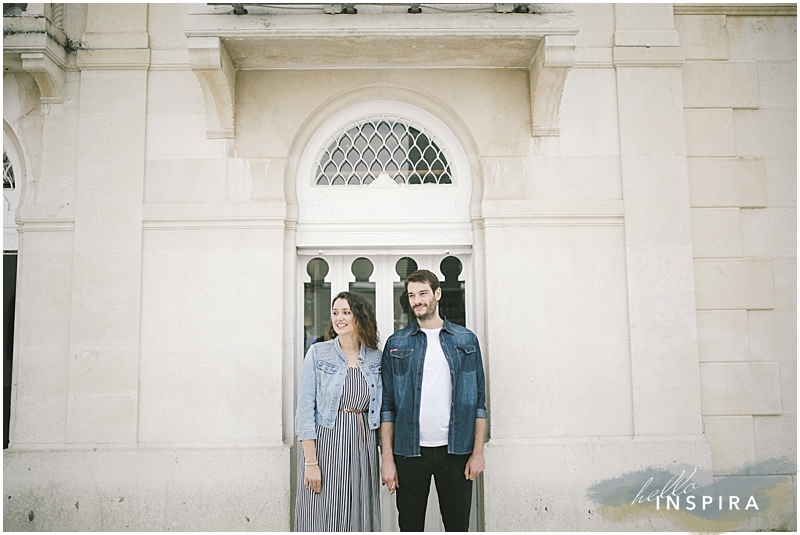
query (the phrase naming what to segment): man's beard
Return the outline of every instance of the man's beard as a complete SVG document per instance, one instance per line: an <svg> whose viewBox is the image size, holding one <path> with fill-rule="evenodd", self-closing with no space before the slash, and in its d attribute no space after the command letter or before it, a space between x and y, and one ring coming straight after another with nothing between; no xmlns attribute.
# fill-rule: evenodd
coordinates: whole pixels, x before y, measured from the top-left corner
<svg viewBox="0 0 800 535"><path fill-rule="evenodd" d="M421 316L417 308L413 309L414 314L417 319L424 322L425 321L435 318L437 311L437 303L435 299L433 299L432 302L426 303L426 307L427 313L421 312Z"/></svg>

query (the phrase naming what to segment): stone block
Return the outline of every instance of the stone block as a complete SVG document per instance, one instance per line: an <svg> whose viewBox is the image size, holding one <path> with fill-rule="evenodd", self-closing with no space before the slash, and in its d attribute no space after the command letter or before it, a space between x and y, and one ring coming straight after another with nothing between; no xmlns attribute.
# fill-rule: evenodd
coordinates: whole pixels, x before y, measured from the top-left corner
<svg viewBox="0 0 800 535"><path fill-rule="evenodd" d="M695 260L695 291L698 310L717 309L769 309L774 307L774 287L771 261L764 259L699 259Z"/></svg>
<svg viewBox="0 0 800 535"><path fill-rule="evenodd" d="M38 304L42 304L52 301L54 306L58 302L62 303L70 298L73 276L73 256L71 251L57 252L46 250L28 250L27 241L30 235L37 237L41 233L25 233L24 238L24 244L25 248L20 259L16 292L19 306L25 301L34 301Z"/></svg>
<svg viewBox="0 0 800 535"><path fill-rule="evenodd" d="M710 61L687 61L682 68L684 104L685 108L758 108L760 102L758 69L755 61L732 61L728 62Z"/></svg>
<svg viewBox="0 0 800 535"><path fill-rule="evenodd" d="M687 158L690 202L692 207L764 207L767 203L767 191L764 159L758 158Z"/></svg>
<svg viewBox="0 0 800 535"><path fill-rule="evenodd" d="M135 204L87 205L77 207L75 230L75 251L133 251L141 249L142 233L142 206Z"/></svg>
<svg viewBox="0 0 800 535"><path fill-rule="evenodd" d="M688 206L679 200L663 199L665 200L644 200L625 203L625 226L626 240L629 246L691 246L691 227Z"/></svg>
<svg viewBox="0 0 800 535"><path fill-rule="evenodd" d="M657 110L668 112L682 109L680 100L675 98L675 93L681 86L681 75L679 70L675 69L649 68L639 68L637 69L618 69L617 74L617 82L620 88L618 108L622 111L635 111L646 112L652 110ZM649 132L645 127L644 132Z"/></svg>
<svg viewBox="0 0 800 535"><path fill-rule="evenodd" d="M631 325L630 334L632 340L665 339L687 339L696 337L696 321L694 311L694 291L655 291L641 290L632 293L629 297L630 305L629 313Z"/></svg>
<svg viewBox="0 0 800 535"><path fill-rule="evenodd" d="M691 250L689 246L668 246L627 246L627 265L629 289L629 293L637 293L642 291L665 292L691 292L694 287Z"/></svg>
<svg viewBox="0 0 800 535"><path fill-rule="evenodd" d="M797 261L796 257L791 257L787 258L772 258L775 286L775 304L777 309L797 310Z"/></svg>
<svg viewBox="0 0 800 535"><path fill-rule="evenodd" d="M791 307L786 309L766 310L747 310L750 344L750 359L756 361L796 361L796 309Z"/></svg>
<svg viewBox="0 0 800 535"><path fill-rule="evenodd" d="M779 474L794 473L796 468L790 472L787 468L796 467L797 453L797 419L796 414L785 414L778 416L759 416L753 417L755 445L755 459L759 474Z"/></svg>
<svg viewBox="0 0 800 535"><path fill-rule="evenodd" d="M634 409L634 427L636 436L660 436L693 435L701 432L700 409L700 389L696 386L652 386L648 387L636 387L632 389Z"/></svg>
<svg viewBox="0 0 800 535"><path fill-rule="evenodd" d="M482 159L484 182L484 200L521 199L526 197L526 189L529 179L526 162L523 158L515 157L488 157Z"/></svg>
<svg viewBox="0 0 800 535"><path fill-rule="evenodd" d="M95 392L70 392L68 419L67 442L72 443L100 444L123 443L133 444L137 442L137 421L138 411L136 389L128 392L101 393Z"/></svg>
<svg viewBox="0 0 800 535"><path fill-rule="evenodd" d="M69 346L26 345L18 344L14 365L16 377L16 382L13 394L13 417L11 422L10 437L12 444L36 444L63 443L66 439L69 360Z"/></svg>
<svg viewBox="0 0 800 535"><path fill-rule="evenodd" d="M697 313L699 362L718 362L749 361L749 346L748 313L744 310L699 310Z"/></svg>
<svg viewBox="0 0 800 535"><path fill-rule="evenodd" d="M680 37L680 44L686 55L686 60L728 60L728 35L726 31L726 15L680 15L675 17L675 25Z"/></svg>
<svg viewBox="0 0 800 535"><path fill-rule="evenodd" d="M4 528L17 530L34 529L44 531L92 531L100 523L108 531L214 531L225 530L290 531L291 505L290 448L280 443L210 447L170 447L150 445L124 447L118 445L39 451L6 451L4 455L4 490L11 499L4 498ZM48 500L41 500L41 488L48 488Z"/></svg>
<svg viewBox="0 0 800 535"><path fill-rule="evenodd" d="M691 208L692 248L694 258L710 258L739 257L743 256L742 239L742 223L739 208Z"/></svg>
<svg viewBox="0 0 800 535"><path fill-rule="evenodd" d="M109 252L93 251L91 252L76 252L74 258L74 275L73 280L72 295L77 299L93 298L116 299L139 299L141 294L141 251L113 251Z"/></svg>
<svg viewBox="0 0 800 535"><path fill-rule="evenodd" d="M781 413L780 385L779 367L777 362L750 362L746 363L700 363L702 410L704 416L751 415L773 415Z"/></svg>
<svg viewBox="0 0 800 535"><path fill-rule="evenodd" d="M96 4L89 7L87 14L86 31L90 32L105 33L112 29L116 32L139 32L146 31L147 27L148 9L148 5L128 4Z"/></svg>
<svg viewBox="0 0 800 535"><path fill-rule="evenodd" d="M736 150L736 141L734 131L734 112L730 109L688 109L684 111L685 123L685 134L687 157L719 157L741 155Z"/></svg>
<svg viewBox="0 0 800 535"><path fill-rule="evenodd" d="M140 302L138 298L129 299L109 298L77 299L73 299L71 340L73 345L136 345L139 340L139 328Z"/></svg>
<svg viewBox="0 0 800 535"><path fill-rule="evenodd" d="M566 82L562 99L560 116L561 126L561 154L571 156L616 156L620 154L619 139L619 130L617 118L617 87L615 74L612 69L574 69L570 74Z"/></svg>
<svg viewBox="0 0 800 535"><path fill-rule="evenodd" d="M139 350L138 345L126 346L110 345L100 346L72 346L70 353L69 387L72 394L99 394L136 393L139 382L138 374L139 360Z"/></svg>
<svg viewBox="0 0 800 535"><path fill-rule="evenodd" d="M622 198L621 185L620 160L618 156L588 156L550 157L544 156L529 160L531 182L528 187L531 197L538 199L579 200L597 200L618 199Z"/></svg>
<svg viewBox="0 0 800 535"><path fill-rule="evenodd" d="M146 149L148 159L186 159L223 158L227 156L226 145L226 140L214 139L206 139L206 118L204 114L189 114L179 115L149 115L147 119L147 145Z"/></svg>
<svg viewBox="0 0 800 535"><path fill-rule="evenodd" d="M157 345L143 343L141 360L139 438L143 442L279 442L281 438L281 372L279 346L271 349L264 345L248 346L241 343L213 343L200 342L189 347L175 345L168 342Z"/></svg>
<svg viewBox="0 0 800 535"><path fill-rule="evenodd" d="M782 414L787 415L797 415L797 360L781 360L779 363L780 368L781 396L781 402Z"/></svg>
<svg viewBox="0 0 800 535"><path fill-rule="evenodd" d="M24 234L24 249L27 255L35 252L72 253L73 249L73 232L55 231L57 232L29 232ZM63 256L64 260L68 262L68 256Z"/></svg>
<svg viewBox="0 0 800 535"><path fill-rule="evenodd" d="M621 159L621 163L623 178L623 197L626 201L626 205L633 201L647 200L654 201L676 200L687 205L689 196L686 169L686 158L677 154L658 154L656 155L628 155Z"/></svg>
<svg viewBox="0 0 800 535"><path fill-rule="evenodd" d="M142 116L149 105L147 101L148 91L148 72L139 70L86 70L81 72L80 94L81 124L87 114L136 114Z"/></svg>
<svg viewBox="0 0 800 535"><path fill-rule="evenodd" d="M150 47L153 49L172 49L185 48L187 45L187 39L183 31L183 18L188 12L188 4L154 4L149 6L147 24L148 22L148 34L150 38Z"/></svg>
<svg viewBox="0 0 800 535"><path fill-rule="evenodd" d="M787 158L783 159L773 158L765 159L765 168L767 196L768 200L770 206L793 207L797 207L797 165L796 158Z"/></svg>
<svg viewBox="0 0 800 535"><path fill-rule="evenodd" d="M797 114L796 109L790 110L764 109L762 110L733 110L733 114L736 145L736 155L747 157L767 157L790 158L797 155L797 145L796 124Z"/></svg>
<svg viewBox="0 0 800 535"><path fill-rule="evenodd" d="M755 450L753 416L703 416L704 435L711 441L713 470L715 476L737 474L755 463Z"/></svg>
<svg viewBox="0 0 800 535"><path fill-rule="evenodd" d="M768 208L741 209L743 244L744 256L782 258L797 258L797 207L766 207Z"/></svg>
<svg viewBox="0 0 800 535"><path fill-rule="evenodd" d="M232 229L228 228L203 227L199 226L179 229L173 228L145 229L143 240L145 255L152 251L161 251L169 253L176 251L205 251L210 255L227 254L228 251L265 251L271 256L279 259L283 249L283 230L253 228L235 229L235 240L232 236ZM175 214L174 218L179 218L182 214ZM200 205L204 210L209 205ZM187 219L196 219L188 215Z"/></svg>
<svg viewBox="0 0 800 535"><path fill-rule="evenodd" d="M623 156L630 155L681 154L688 145L688 133L685 142L684 131L684 123L680 110L668 109L634 110L625 110L621 108L619 113L620 135L620 151ZM626 94L620 91L620 97L624 98ZM658 106L658 101L653 105Z"/></svg>
<svg viewBox="0 0 800 535"><path fill-rule="evenodd" d="M79 204L100 204L141 203L143 198L143 187L145 167L145 160L139 156L129 158L83 158L79 160L76 184L76 198Z"/></svg>
<svg viewBox="0 0 800 535"><path fill-rule="evenodd" d="M145 114L117 113L109 113L105 114L83 114L80 119L78 158L140 158L144 157L145 139Z"/></svg>
<svg viewBox="0 0 800 535"><path fill-rule="evenodd" d="M585 31L582 27L577 37L577 45L582 48L591 47L613 47L613 34L615 25L614 20L614 9L612 4L588 4L575 4L574 11L578 16L579 20L592 20L593 24L585 26Z"/></svg>
<svg viewBox="0 0 800 535"><path fill-rule="evenodd" d="M54 346L65 346L69 344L71 319L71 297L51 297L39 299L27 299L18 287L16 306L16 324L15 341L20 347L25 346L43 345Z"/></svg>
<svg viewBox="0 0 800 535"><path fill-rule="evenodd" d="M670 30L674 29L674 17L671 6L664 4L653 5L653 6L642 4L623 4L615 7L614 11L615 15L616 29L621 30Z"/></svg>
<svg viewBox="0 0 800 535"><path fill-rule="evenodd" d="M760 93L760 109L797 109L797 70L796 61L758 61L758 78Z"/></svg>
<svg viewBox="0 0 800 535"><path fill-rule="evenodd" d="M145 183L145 202L151 203L178 202L182 203L195 202L220 202L225 200L226 186L225 180L227 169L225 159L204 159L155 159L147 161L147 175Z"/></svg>
<svg viewBox="0 0 800 535"><path fill-rule="evenodd" d="M151 71L148 87L148 105L147 112L149 116L158 115L205 115L205 105L200 84L196 74L188 69L178 71Z"/></svg>
<svg viewBox="0 0 800 535"><path fill-rule="evenodd" d="M729 38L729 54L731 59L752 59L773 61L780 60L794 61L797 57L796 26L796 19L792 17L727 17L726 26Z"/></svg>
<svg viewBox="0 0 800 535"><path fill-rule="evenodd" d="M632 383L634 388L659 387L699 387L698 364L698 353L697 342L693 339L688 340L631 340L631 357Z"/></svg>

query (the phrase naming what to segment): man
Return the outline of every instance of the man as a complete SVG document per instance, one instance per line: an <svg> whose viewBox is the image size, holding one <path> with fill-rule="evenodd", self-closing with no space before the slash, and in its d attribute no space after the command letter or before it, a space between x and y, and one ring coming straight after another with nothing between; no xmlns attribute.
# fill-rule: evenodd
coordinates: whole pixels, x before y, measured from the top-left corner
<svg viewBox="0 0 800 535"><path fill-rule="evenodd" d="M391 336L385 344L382 363L383 395L381 414L382 460L381 473L382 481L393 494L396 489L400 530L405 531L423 531L431 477L435 479L443 523L447 531L468 531L473 480L484 470L483 441L486 417L484 373L478 339L470 330L440 318L438 306L442 293L436 275L426 269L410 273L405 282L410 306L416 319L410 325Z"/></svg>

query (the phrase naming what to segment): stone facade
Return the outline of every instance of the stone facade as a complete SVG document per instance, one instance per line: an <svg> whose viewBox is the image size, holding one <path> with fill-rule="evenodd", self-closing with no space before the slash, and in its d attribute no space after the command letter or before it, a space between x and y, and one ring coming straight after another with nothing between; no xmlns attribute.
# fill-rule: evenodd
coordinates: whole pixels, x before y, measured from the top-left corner
<svg viewBox="0 0 800 535"><path fill-rule="evenodd" d="M407 6L358 5L356 15L324 13L318 6L246 7L248 14L233 15L233 7L189 4L30 4L22 14L4 16L4 149L14 169L16 190L7 193L4 244L18 251L9 448L4 451L4 530L290 530L294 476L294 387L303 352L303 286L308 257L342 258L415 252L461 255L467 278L467 323L482 339L488 391L487 471L477 485L476 526L491 531L796 529L796 152L796 5L530 4L532 13L507 12L504 4L443 5L410 15ZM359 188L322 191L307 176L327 131L385 109L436 132L459 179L450 189ZM600 491L627 476L637 491L647 470L674 471L697 468L697 484L756 489L760 507L721 519L610 500Z"/></svg>

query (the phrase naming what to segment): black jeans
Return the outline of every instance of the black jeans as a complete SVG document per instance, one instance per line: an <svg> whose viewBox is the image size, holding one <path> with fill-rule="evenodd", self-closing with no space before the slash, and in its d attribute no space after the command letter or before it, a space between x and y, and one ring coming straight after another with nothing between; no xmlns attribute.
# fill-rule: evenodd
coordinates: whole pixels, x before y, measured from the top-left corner
<svg viewBox="0 0 800 535"><path fill-rule="evenodd" d="M401 531L424 531L425 518L430 486L431 476L434 476L442 519L446 531L460 531L465 533L468 529L471 505L472 481L466 479L464 472L469 455L452 455L447 453L447 446L439 447L420 447L421 457L406 457L394 455L398 478L397 505L399 516L399 524Z"/></svg>

